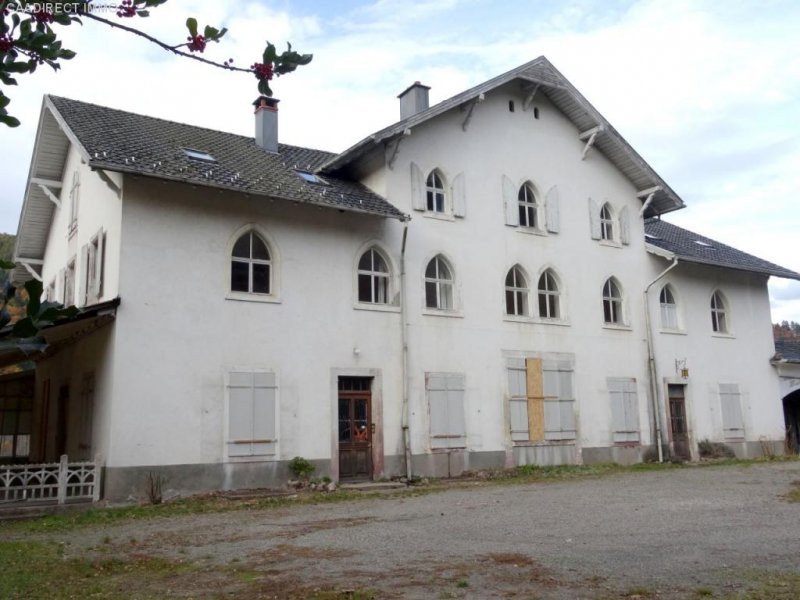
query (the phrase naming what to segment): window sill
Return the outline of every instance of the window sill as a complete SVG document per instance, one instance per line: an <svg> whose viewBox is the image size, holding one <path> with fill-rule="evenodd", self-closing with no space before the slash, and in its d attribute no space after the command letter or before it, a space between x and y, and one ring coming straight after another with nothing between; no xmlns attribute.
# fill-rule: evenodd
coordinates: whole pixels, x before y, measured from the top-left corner
<svg viewBox="0 0 800 600"><path fill-rule="evenodd" d="M716 333L712 333L712 337L716 338L727 339L735 339L736 336L732 334L726 333L722 333L714 332Z"/></svg>
<svg viewBox="0 0 800 600"><path fill-rule="evenodd" d="M369 303L362 303L360 302L353 305L354 310L358 310L379 312L400 313L401 309L399 306L387 304Z"/></svg>
<svg viewBox="0 0 800 600"><path fill-rule="evenodd" d="M513 445L519 447L538 447L561 446L576 446L576 440L553 440L531 441L519 441L513 441Z"/></svg>
<svg viewBox="0 0 800 600"><path fill-rule="evenodd" d="M602 246L621 249L623 246L620 242L613 240L602 240L602 239L598 241L598 245Z"/></svg>
<svg viewBox="0 0 800 600"><path fill-rule="evenodd" d="M452 213L439 213L425 210L427 211L422 212L424 217L436 220L447 221L453 222L456 220Z"/></svg>
<svg viewBox="0 0 800 600"><path fill-rule="evenodd" d="M622 324L614 324L604 323L603 329L621 331L632 331L632 327L628 325Z"/></svg>
<svg viewBox="0 0 800 600"><path fill-rule="evenodd" d="M560 319L552 319L529 316L505 315L502 319L507 322L532 324L541 325L566 326L571 325L568 321Z"/></svg>
<svg viewBox="0 0 800 600"><path fill-rule="evenodd" d="M240 301L260 303L267 303L278 304L282 302L279 297L272 295L264 295L239 292L228 292L225 297L226 300Z"/></svg>
<svg viewBox="0 0 800 600"><path fill-rule="evenodd" d="M260 455L240 456L228 456L227 459L229 463L240 463L263 462L275 462L278 460L278 456L275 454L258 454Z"/></svg>
<svg viewBox="0 0 800 600"><path fill-rule="evenodd" d="M460 311L450 310L443 310L428 308L423 309L421 314L427 316L441 317L456 318L463 318L464 314Z"/></svg>
<svg viewBox="0 0 800 600"><path fill-rule="evenodd" d="M77 220L69 225L68 234L68 240L71 240L77 233Z"/></svg>
<svg viewBox="0 0 800 600"><path fill-rule="evenodd" d="M684 330L676 329L661 329L658 333L669 335L679 335L684 336L688 335L688 332Z"/></svg>
<svg viewBox="0 0 800 600"><path fill-rule="evenodd" d="M548 233L541 229L521 226L517 226L517 232L522 234L538 236L543 237L547 237Z"/></svg>

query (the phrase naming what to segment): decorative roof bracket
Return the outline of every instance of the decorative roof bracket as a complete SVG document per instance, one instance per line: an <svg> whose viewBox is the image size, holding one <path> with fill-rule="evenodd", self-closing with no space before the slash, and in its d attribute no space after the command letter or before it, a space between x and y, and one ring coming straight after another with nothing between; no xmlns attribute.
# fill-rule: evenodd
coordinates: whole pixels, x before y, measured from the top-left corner
<svg viewBox="0 0 800 600"><path fill-rule="evenodd" d="M469 104L469 108L465 109L462 104L461 110L467 110L467 115L462 125L462 130L466 131L471 120L474 108L477 104L483 102L485 99L485 93L481 93L473 99Z"/></svg>
<svg viewBox="0 0 800 600"><path fill-rule="evenodd" d="M637 193L637 198L646 198L643 204L639 214L640 217L643 217L646 210L649 206L653 199L656 193L662 190L662 186L654 186L654 187L643 190Z"/></svg>
<svg viewBox="0 0 800 600"><path fill-rule="evenodd" d="M121 189L112 179L105 170L101 169L97 169L96 171L99 176L104 183L119 197L121 197Z"/></svg>
<svg viewBox="0 0 800 600"><path fill-rule="evenodd" d="M582 152L581 160L585 160L588 152L594 144L597 136L600 132L604 131L604 127L601 124L595 127L582 133L578 135L579 140L587 140L586 144Z"/></svg>
<svg viewBox="0 0 800 600"><path fill-rule="evenodd" d="M57 208L61 209L61 204L60 200L48 187L53 187L59 190L62 186L61 182L57 181L37 178L31 178L31 183L37 185L47 197L50 201L54 203Z"/></svg>
<svg viewBox="0 0 800 600"><path fill-rule="evenodd" d="M407 128L403 132L401 136L397 137L393 149L392 154L388 160L387 165L389 169L393 169L394 163L399 152L399 148L401 143L404 138L411 135L411 130Z"/></svg>
<svg viewBox="0 0 800 600"><path fill-rule="evenodd" d="M31 262L37 262L41 265L43 261L34 261L34 259L19 259L20 264L22 265L31 276L31 277L40 282L42 282L42 277L35 271L31 265Z"/></svg>
<svg viewBox="0 0 800 600"><path fill-rule="evenodd" d="M538 82L534 85L530 86L524 86L523 91L527 94L522 107L524 111L528 111L539 89L540 85Z"/></svg>

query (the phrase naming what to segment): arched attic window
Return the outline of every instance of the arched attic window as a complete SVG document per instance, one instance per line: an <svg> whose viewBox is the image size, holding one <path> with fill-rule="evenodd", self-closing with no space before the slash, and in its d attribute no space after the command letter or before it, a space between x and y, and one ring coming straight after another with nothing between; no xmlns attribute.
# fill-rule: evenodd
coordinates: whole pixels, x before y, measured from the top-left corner
<svg viewBox="0 0 800 600"><path fill-rule="evenodd" d="M506 314L517 316L527 316L529 313L528 304L529 290L527 280L521 268L517 264L508 271L505 281L505 292Z"/></svg>
<svg viewBox="0 0 800 600"><path fill-rule="evenodd" d="M376 247L371 247L360 257L357 274L358 280L358 302L378 304L387 304L389 300L390 273L387 261Z"/></svg>
<svg viewBox="0 0 800 600"><path fill-rule="evenodd" d="M426 182L426 209L431 212L440 213L445 213L446 208L444 179L440 172L435 169L428 176Z"/></svg>
<svg viewBox="0 0 800 600"><path fill-rule="evenodd" d="M256 232L251 230L245 233L239 237L233 247L231 259L231 291L267 295L272 292L272 268L270 252L266 243Z"/></svg>
<svg viewBox="0 0 800 600"><path fill-rule="evenodd" d="M719 290L715 290L712 295L710 304L712 324L712 330L716 333L721 333L725 334L729 333L728 313L727 304L723 295Z"/></svg>
<svg viewBox="0 0 800 600"><path fill-rule="evenodd" d="M539 205L533 187L529 181L521 186L518 193L519 213L519 225L522 227L527 227L536 229L539 228L539 222L538 213Z"/></svg>
<svg viewBox="0 0 800 600"><path fill-rule="evenodd" d="M613 241L615 238L613 213L609 203L604 203L600 210L600 227L601 239L606 240Z"/></svg>
<svg viewBox="0 0 800 600"><path fill-rule="evenodd" d="M538 283L538 300L539 314L540 318L557 319L561 317L560 308L560 293L557 280L553 272L549 268L541 274Z"/></svg>
<svg viewBox="0 0 800 600"><path fill-rule="evenodd" d="M613 277L606 280L603 289L603 306L604 322L607 324L623 324L622 311L622 295L619 286Z"/></svg>
<svg viewBox="0 0 800 600"><path fill-rule="evenodd" d="M453 310L454 306L454 281L453 272L450 266L447 262L441 255L437 255L428 263L425 273L425 300L427 308L442 310Z"/></svg>
<svg viewBox="0 0 800 600"><path fill-rule="evenodd" d="M660 295L660 301L661 323L663 329L674 330L678 330L677 307L673 291L670 285L665 285L662 289Z"/></svg>

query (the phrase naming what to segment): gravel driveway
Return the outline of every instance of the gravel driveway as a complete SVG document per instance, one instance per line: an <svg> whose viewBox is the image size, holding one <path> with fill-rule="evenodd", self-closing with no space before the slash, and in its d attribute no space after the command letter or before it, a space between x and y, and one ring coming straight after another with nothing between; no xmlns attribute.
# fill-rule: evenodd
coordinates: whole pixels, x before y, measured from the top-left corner
<svg viewBox="0 0 800 600"><path fill-rule="evenodd" d="M521 485L476 486L420 496L294 507L283 510L226 513L167 518L71 532L68 536L70 552L135 552L200 563L205 571L234 564L263 579L262 595L288 596L301 579L307 589L375 590L378 597L441 598L528 597L558 598L665 597L694 597L743 591L764 568L800 575L800 505L782 497L800 477L800 462L778 462L765 464L626 473L599 478Z"/></svg>

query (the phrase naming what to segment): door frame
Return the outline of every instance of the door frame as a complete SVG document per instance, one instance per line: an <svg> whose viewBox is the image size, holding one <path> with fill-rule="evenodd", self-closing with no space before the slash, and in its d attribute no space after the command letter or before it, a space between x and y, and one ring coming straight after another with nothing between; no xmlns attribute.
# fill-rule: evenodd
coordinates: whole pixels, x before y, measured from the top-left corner
<svg viewBox="0 0 800 600"><path fill-rule="evenodd" d="M670 385L679 385L683 387L684 394L683 399L685 417L686 435L686 442L690 461L695 461L699 459L693 435L693 422L691 417L690 404L690 383L688 379L677 377L664 378L663 384L664 412L665 419L664 422L666 431L668 436L668 443L671 453L675 454L675 450L672 429L669 388Z"/></svg>
<svg viewBox="0 0 800 600"><path fill-rule="evenodd" d="M331 368L329 385L330 405L330 423L331 447L330 476L335 481L339 481L338 401L339 397L338 381L340 377L367 377L372 379L371 394L371 420L375 427L372 437L371 457L372 467L371 479L376 479L383 476L384 468L383 410L383 381L381 369L367 368Z"/></svg>

